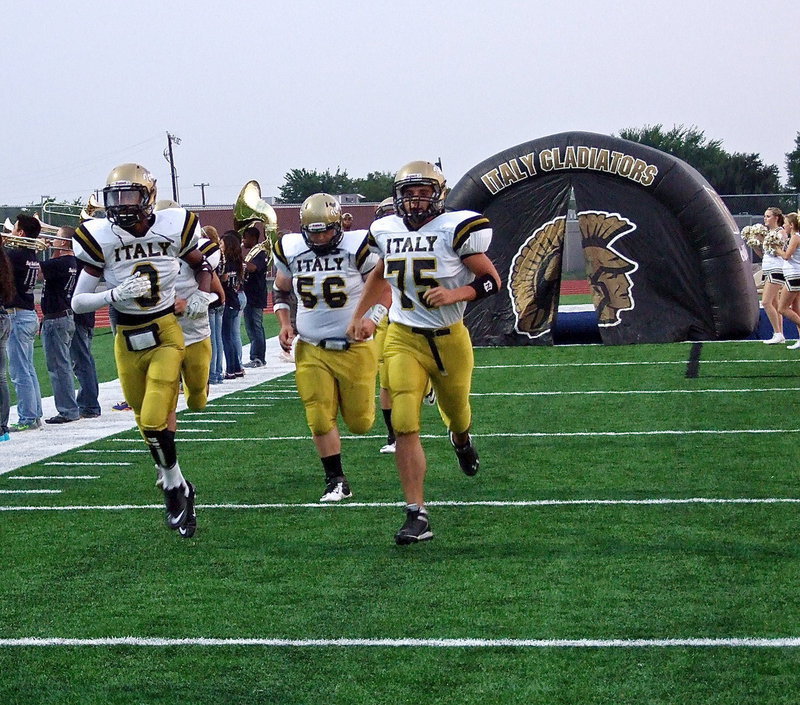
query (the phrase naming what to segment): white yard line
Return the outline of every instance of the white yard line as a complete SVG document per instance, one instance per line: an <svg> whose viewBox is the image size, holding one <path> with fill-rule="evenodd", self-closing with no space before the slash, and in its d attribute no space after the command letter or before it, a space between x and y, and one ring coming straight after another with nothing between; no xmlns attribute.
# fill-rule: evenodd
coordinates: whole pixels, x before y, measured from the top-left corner
<svg viewBox="0 0 800 705"><path fill-rule="evenodd" d="M43 424L42 430L12 433L10 441L0 444L0 475L121 432L136 428L133 413L129 411L119 412L111 410L112 406L123 399L119 379L100 384L100 405L103 410L102 416L91 419L82 419L68 424L52 425ZM294 371L294 364L283 362L279 357L280 348L276 337L267 341L267 364L261 368L248 369L244 377L210 387L209 401L218 399L290 373ZM52 396L42 400L43 419L58 414ZM178 402L178 412L186 409L185 397L181 395ZM16 407L11 407L11 422L17 422ZM140 441L138 447L140 451L147 452L144 443ZM243 350L249 353L249 344Z"/></svg>
<svg viewBox="0 0 800 705"><path fill-rule="evenodd" d="M13 480L53 480L51 479L60 480L88 480L99 479L100 476L82 475L39 475L37 476L13 476L8 479Z"/></svg>
<svg viewBox="0 0 800 705"><path fill-rule="evenodd" d="M211 647L287 647L306 648L310 647L357 648L546 648L771 648L800 648L800 637L782 637L766 638L758 637L639 639L611 638L607 639L585 638L574 639L454 638L423 639L415 638L370 638L300 639L264 638L216 638L208 637L162 638L125 636L121 637L86 638L38 637L8 638L0 639L0 647L175 647L188 646Z"/></svg>
<svg viewBox="0 0 800 705"><path fill-rule="evenodd" d="M697 497L685 498L617 499L531 500L507 501L503 500L488 500L466 501L445 500L425 502L427 507L523 507L592 506L662 506L695 504L700 505L753 505L800 504L800 498L712 498ZM404 502L356 502L316 503L264 503L244 504L234 503L198 504L196 508L204 510L217 510L310 509L335 510L373 508L396 508L404 506ZM17 506L0 506L0 511L108 511L153 510L163 511L163 504L148 504L138 505L125 504L119 505Z"/></svg>

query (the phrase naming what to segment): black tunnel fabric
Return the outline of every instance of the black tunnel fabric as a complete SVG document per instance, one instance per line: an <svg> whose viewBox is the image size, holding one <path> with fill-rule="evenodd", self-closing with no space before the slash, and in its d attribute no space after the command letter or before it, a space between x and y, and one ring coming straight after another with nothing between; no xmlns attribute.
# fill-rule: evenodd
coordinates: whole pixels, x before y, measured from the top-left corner
<svg viewBox="0 0 800 705"><path fill-rule="evenodd" d="M508 149L472 168L448 195L447 208L482 211L490 218L495 234L489 253L502 277L504 288L499 295L470 304L465 318L477 345L550 344L556 323L565 224L571 191L573 195L600 336L607 345L747 337L758 324L758 300L745 249L730 213L704 178L689 165L665 153L626 140L584 132L569 132L542 138Z"/></svg>

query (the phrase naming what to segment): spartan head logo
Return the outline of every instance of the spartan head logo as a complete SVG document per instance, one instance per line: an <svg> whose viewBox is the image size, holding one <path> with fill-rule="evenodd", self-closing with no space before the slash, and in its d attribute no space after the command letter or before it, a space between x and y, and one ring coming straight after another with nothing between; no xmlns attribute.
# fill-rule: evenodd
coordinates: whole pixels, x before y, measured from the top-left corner
<svg viewBox="0 0 800 705"><path fill-rule="evenodd" d="M617 326L621 321L620 315L622 311L631 310L635 307L632 293L633 283L630 275L638 269L638 264L619 253L613 246L618 239L636 230L636 225L619 214L595 211L586 211L578 214L579 226L581 231L583 250L594 304L598 317L598 325L604 327Z"/></svg>
<svg viewBox="0 0 800 705"><path fill-rule="evenodd" d="M561 273L561 264L566 218L559 217L542 225L526 240L512 259L508 282L508 290L516 321L514 330L531 338L539 338L550 331L552 319L556 311Z"/></svg>

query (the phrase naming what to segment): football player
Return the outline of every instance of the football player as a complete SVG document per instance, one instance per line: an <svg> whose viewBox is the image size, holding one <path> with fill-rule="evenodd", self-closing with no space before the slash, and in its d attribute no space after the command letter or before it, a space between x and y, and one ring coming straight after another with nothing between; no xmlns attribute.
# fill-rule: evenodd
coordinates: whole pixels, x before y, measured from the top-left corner
<svg viewBox="0 0 800 705"><path fill-rule="evenodd" d="M352 496L351 488L342 467L340 434L337 425L338 411L352 433L364 434L373 426L377 358L372 336L376 323L370 319L363 322L361 341L349 341L345 334L363 287L363 280L376 264L377 256L369 252L365 230L343 232L340 205L334 196L318 192L305 200L300 209L301 233L287 233L276 243L274 252L277 271L274 287L275 313L281 325L279 341L284 351L290 351L295 334L290 318L289 297L293 291L298 301L296 324L298 340L295 351L297 389L305 408L306 419L324 470L326 487L320 502L337 502Z"/></svg>
<svg viewBox="0 0 800 705"><path fill-rule="evenodd" d="M374 337L378 354L379 392L379 399L382 413L387 430L387 441L380 449L380 453L392 454L396 452L395 436L391 418L391 398L388 388L385 360L383 355L384 345L388 328L388 309L385 310L378 305L372 309L383 315L375 330ZM375 220L395 213L394 198L388 197L381 202L375 210ZM423 398L426 404L431 405L436 404L436 394L430 382Z"/></svg>
<svg viewBox="0 0 800 705"><path fill-rule="evenodd" d="M90 312L108 304L116 310L115 358L124 396L134 410L137 424L162 475L167 525L185 537L193 536L196 527L194 486L184 478L177 460L174 432L168 430L168 415L176 406L184 344L183 334L174 314L175 286L181 258L195 271L199 289L188 299L186 316L201 316L213 298L208 292L211 280L210 267L197 247L199 228L197 216L180 208L171 208L155 213L156 179L141 165L128 163L114 168L109 175L103 191L106 219L90 219L79 226L74 237L75 256L86 265L79 276L72 302L75 313ZM107 290L95 292L101 276L105 278Z"/></svg>
<svg viewBox="0 0 800 705"><path fill-rule="evenodd" d="M392 420L396 436L396 462L406 502L406 520L394 538L401 546L433 538L424 501L425 455L420 440L420 405L429 379L437 394L440 411L462 471L470 477L478 472L479 460L469 432L472 422L469 398L474 361L470 335L462 320L467 302L497 293L501 279L486 253L493 235L487 218L473 211L444 212L446 181L440 169L427 161L413 161L401 168L396 174L393 191L396 214L373 221L368 234L369 245L381 258L370 275L347 332L353 339L360 340L371 331L363 325L362 316L377 302L387 279L391 285L392 297L384 355L392 404Z"/></svg>

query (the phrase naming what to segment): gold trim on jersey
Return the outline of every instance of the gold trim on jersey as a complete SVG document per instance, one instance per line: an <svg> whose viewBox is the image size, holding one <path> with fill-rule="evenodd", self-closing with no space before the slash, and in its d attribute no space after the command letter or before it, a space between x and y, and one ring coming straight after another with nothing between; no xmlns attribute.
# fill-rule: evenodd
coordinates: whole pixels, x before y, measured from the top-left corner
<svg viewBox="0 0 800 705"><path fill-rule="evenodd" d="M365 237L358 249L356 253L356 267L360 270L364 263L366 259L370 254L370 252L368 240L368 236Z"/></svg>
<svg viewBox="0 0 800 705"><path fill-rule="evenodd" d="M455 231L453 239L453 248L457 253L473 232L483 229L489 226L489 220L485 217L481 215L476 215L460 223Z"/></svg>
<svg viewBox="0 0 800 705"><path fill-rule="evenodd" d="M275 244L273 250L275 256L288 270L289 266L288 260L284 252L282 240L279 239Z"/></svg>
<svg viewBox="0 0 800 705"><path fill-rule="evenodd" d="M90 256L95 262L101 265L105 265L105 260L102 248L97 241L89 232L83 224L76 227L74 238L78 240L86 254Z"/></svg>
<svg viewBox="0 0 800 705"><path fill-rule="evenodd" d="M371 230L372 229L368 230L366 241L369 248L377 248L377 242Z"/></svg>
<svg viewBox="0 0 800 705"><path fill-rule="evenodd" d="M179 253L179 256L184 256L187 252L190 244L199 218L193 213L188 210L185 221L181 234L181 245Z"/></svg>
<svg viewBox="0 0 800 705"><path fill-rule="evenodd" d="M203 245L199 248L201 253L207 258L213 254L219 251L219 246L213 241L209 240L206 244Z"/></svg>

